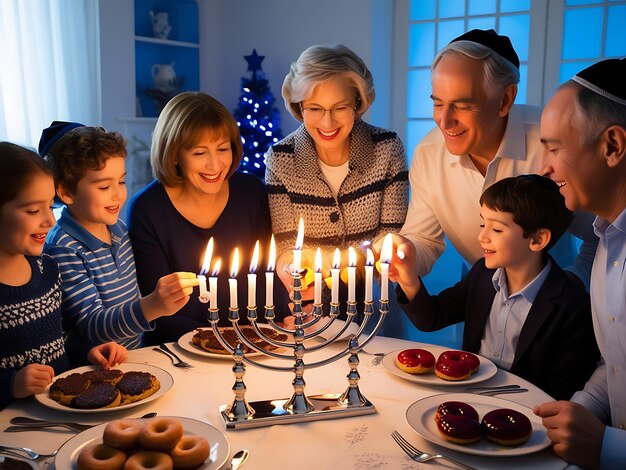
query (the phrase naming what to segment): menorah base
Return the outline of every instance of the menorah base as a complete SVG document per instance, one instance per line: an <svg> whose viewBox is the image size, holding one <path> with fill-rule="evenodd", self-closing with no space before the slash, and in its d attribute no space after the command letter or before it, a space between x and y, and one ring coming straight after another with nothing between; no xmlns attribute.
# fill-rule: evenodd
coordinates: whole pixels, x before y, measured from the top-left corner
<svg viewBox="0 0 626 470"><path fill-rule="evenodd" d="M222 405L219 410L225 427L229 430L250 428L310 421L334 419L371 414L377 413L375 407L369 400L365 399L365 403L361 406L355 406L349 407L340 403L341 394L308 395L308 400L312 403L315 409L306 413L293 414L285 410L284 406L290 399L265 400L248 403L255 411L254 415L246 419L236 420L230 420L225 410L228 405Z"/></svg>

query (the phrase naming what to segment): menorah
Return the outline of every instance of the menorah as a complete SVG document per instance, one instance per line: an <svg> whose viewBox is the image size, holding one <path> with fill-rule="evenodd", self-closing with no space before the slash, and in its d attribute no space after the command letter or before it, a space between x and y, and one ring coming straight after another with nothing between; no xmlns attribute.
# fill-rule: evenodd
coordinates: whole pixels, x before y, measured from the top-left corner
<svg viewBox="0 0 626 470"><path fill-rule="evenodd" d="M228 317L239 342L233 347L227 342L218 328L219 314L217 303L211 303L208 309L208 318L215 336L225 350L230 352L234 358L233 373L236 379L233 388L234 398L231 404L220 407L220 414L227 429L237 429L305 421L330 419L376 413L375 407L359 390L359 353L378 333L389 311L388 298L388 270L392 247L391 234L385 238L381 252L381 296L378 309L380 314L374 327L369 334L363 334L374 312L374 303L371 296L373 259L366 267L366 291L362 321L353 335L349 335L348 345L340 351L324 359L305 364L305 354L321 350L332 344L346 332L357 315L357 303L354 299L354 275L349 272L349 292L346 304L346 321L335 333L326 338L320 336L336 321L340 313L340 305L335 291L338 280L338 266L333 263L333 275L334 287L328 313L324 315L319 286L319 276L316 276L316 293L311 315L305 314L302 307L302 274L298 251L303 246L297 242L291 272L294 328L286 328L275 322L275 309L271 296L267 296L264 317L268 324L274 331L292 336L292 341L282 341L269 336L258 325L257 306L250 302L247 308L247 319L257 335L267 343L278 348L293 350L292 355L264 349L247 338L239 324L240 317L238 305L231 302ZM288 398L247 402L245 396L247 389L244 379L247 364L268 370L294 373L292 397ZM304 374L306 369L322 367L336 361L348 355L347 387L342 394L326 394L320 397L306 396ZM279 366L263 363L246 356L243 350L243 345L247 346L251 351L282 360L293 361L293 366ZM303 342L315 338L318 342L311 344ZM328 319L324 325L316 325L323 319ZM316 274L320 271L316 266Z"/></svg>

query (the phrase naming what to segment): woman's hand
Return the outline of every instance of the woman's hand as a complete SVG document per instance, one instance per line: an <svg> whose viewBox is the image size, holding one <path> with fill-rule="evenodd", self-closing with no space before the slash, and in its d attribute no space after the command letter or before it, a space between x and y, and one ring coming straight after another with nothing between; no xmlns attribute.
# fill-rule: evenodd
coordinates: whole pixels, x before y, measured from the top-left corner
<svg viewBox="0 0 626 470"><path fill-rule="evenodd" d="M36 364L30 364L17 371L13 381L13 396L16 398L24 398L35 394L42 393L54 377L54 370L50 365Z"/></svg>
<svg viewBox="0 0 626 470"><path fill-rule="evenodd" d="M128 356L128 352L125 347L115 342L109 342L94 347L89 351L88 360L93 364L102 366L106 370L119 364L125 362Z"/></svg>
<svg viewBox="0 0 626 470"><path fill-rule="evenodd" d="M199 285L199 281L194 273L186 272L177 272L161 277L158 281L155 290L150 294L140 299L142 310L147 321L151 321L163 316L170 316L176 313L188 302L194 287Z"/></svg>

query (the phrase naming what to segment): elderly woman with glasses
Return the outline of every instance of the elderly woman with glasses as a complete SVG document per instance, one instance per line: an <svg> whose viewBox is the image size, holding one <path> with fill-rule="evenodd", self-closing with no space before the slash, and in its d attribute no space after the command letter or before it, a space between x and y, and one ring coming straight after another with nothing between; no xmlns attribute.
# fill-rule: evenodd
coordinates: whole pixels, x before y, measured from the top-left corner
<svg viewBox="0 0 626 470"><path fill-rule="evenodd" d="M266 177L273 231L276 237L279 256L276 271L288 288L292 280L288 274L300 217L304 219L305 233L302 269L314 270L314 250L319 246L323 254L323 276L328 276L335 246L342 250L342 268L348 264L348 247L353 246L360 254L357 267L364 265L364 246L389 232L398 232L404 223L408 204L408 176L403 144L394 132L372 126L361 119L374 100L375 94L372 75L363 61L350 49L342 45L318 45L307 48L292 65L283 83L282 94L288 111L303 124L294 132L270 148L266 156ZM364 283L357 281L356 296L358 302L363 299ZM346 300L347 285L340 285L340 300ZM313 288L303 291L303 299L313 299ZM327 286L323 298L330 298Z"/></svg>

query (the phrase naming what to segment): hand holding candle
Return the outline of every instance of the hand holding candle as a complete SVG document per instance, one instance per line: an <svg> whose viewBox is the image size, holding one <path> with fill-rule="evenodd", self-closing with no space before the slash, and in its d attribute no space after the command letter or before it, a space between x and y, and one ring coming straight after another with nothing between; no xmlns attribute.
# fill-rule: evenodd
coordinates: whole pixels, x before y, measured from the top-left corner
<svg viewBox="0 0 626 470"><path fill-rule="evenodd" d="M209 271L212 256L213 246L213 236L208 241L204 256L200 273L197 277L199 281L199 298L201 302L206 303L209 297L207 289L206 278L205 274Z"/></svg>
<svg viewBox="0 0 626 470"><path fill-rule="evenodd" d="M381 301L388 301L388 284L389 268L389 264L391 260L393 247L393 239L391 234L387 234L384 239L381 251L380 263L381 267Z"/></svg>
<svg viewBox="0 0 626 470"><path fill-rule="evenodd" d="M230 277L229 281L230 293L230 309L238 309L237 288L237 281L236 277L238 273L239 267L239 253L238 248L235 248L231 269Z"/></svg>
<svg viewBox="0 0 626 470"><path fill-rule="evenodd" d="M348 272L348 302L355 302L356 276L356 253L353 247L351 245L348 251L349 255Z"/></svg>
<svg viewBox="0 0 626 470"><path fill-rule="evenodd" d="M322 257L320 248L318 247L316 252L315 259L314 290L314 305L318 305L321 304L322 280Z"/></svg>
<svg viewBox="0 0 626 470"><path fill-rule="evenodd" d="M338 304L338 292L339 282L340 264L341 258L340 251L336 247L333 258L333 262L331 270L332 282L331 303Z"/></svg>
<svg viewBox="0 0 626 470"><path fill-rule="evenodd" d="M372 250L369 248L367 248L366 253L367 253L366 257L365 274L366 277L365 282L365 295L364 302L372 302L373 277L373 272L374 256Z"/></svg>
<svg viewBox="0 0 626 470"><path fill-rule="evenodd" d="M265 274L266 278L266 298L265 305L269 307L273 307L273 290L274 272L276 261L276 247L275 242L274 235L271 236L270 247L269 259L268 261L267 270Z"/></svg>

